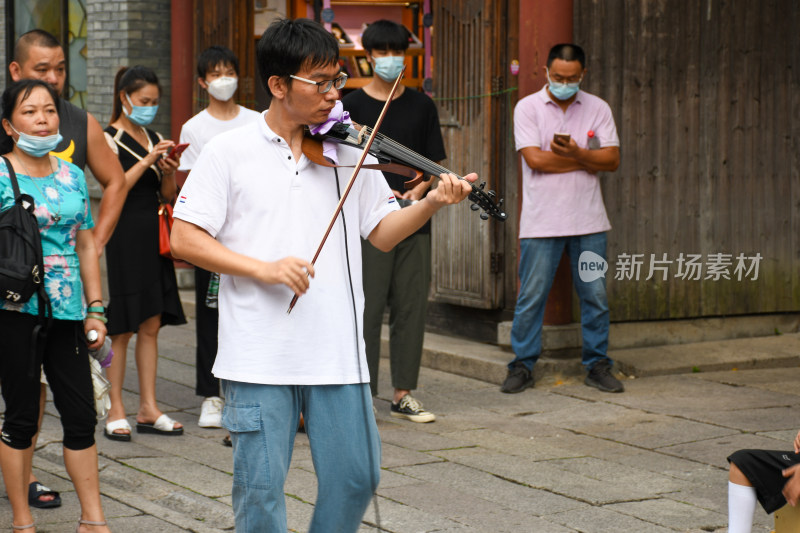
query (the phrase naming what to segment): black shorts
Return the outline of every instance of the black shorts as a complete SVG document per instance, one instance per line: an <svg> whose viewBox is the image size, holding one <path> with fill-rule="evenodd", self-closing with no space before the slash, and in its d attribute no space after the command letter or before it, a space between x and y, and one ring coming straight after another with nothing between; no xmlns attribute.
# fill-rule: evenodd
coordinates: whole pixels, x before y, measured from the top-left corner
<svg viewBox="0 0 800 533"><path fill-rule="evenodd" d="M760 450L739 450L727 458L728 461L735 464L747 478L756 490L757 499L767 513L771 513L784 506L786 501L781 491L788 479L783 476L782 471L789 467L800 463L800 454L796 454L792 451Z"/></svg>

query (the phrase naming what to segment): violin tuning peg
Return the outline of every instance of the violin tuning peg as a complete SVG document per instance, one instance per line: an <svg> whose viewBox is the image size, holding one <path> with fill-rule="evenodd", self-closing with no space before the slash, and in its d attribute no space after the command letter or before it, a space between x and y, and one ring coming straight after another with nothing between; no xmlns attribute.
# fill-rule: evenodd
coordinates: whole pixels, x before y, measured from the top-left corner
<svg viewBox="0 0 800 533"><path fill-rule="evenodd" d="M484 182L482 182L479 186L480 189L483 190L485 188L486 184L485 180Z"/></svg>
<svg viewBox="0 0 800 533"><path fill-rule="evenodd" d="M501 198L498 203L498 208L501 208L503 205L504 201L505 200Z"/></svg>
<svg viewBox="0 0 800 533"><path fill-rule="evenodd" d="M482 220L488 220L489 216L487 213L483 212L479 215Z"/></svg>
<svg viewBox="0 0 800 533"><path fill-rule="evenodd" d="M478 205L473 203L473 204L470 205L470 209L474 211L478 211L480 209Z"/></svg>

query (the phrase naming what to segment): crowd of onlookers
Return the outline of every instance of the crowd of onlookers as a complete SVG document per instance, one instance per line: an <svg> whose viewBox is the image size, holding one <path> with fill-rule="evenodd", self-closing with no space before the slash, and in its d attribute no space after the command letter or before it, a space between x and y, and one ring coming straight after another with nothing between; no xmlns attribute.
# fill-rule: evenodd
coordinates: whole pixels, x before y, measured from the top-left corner
<svg viewBox="0 0 800 533"><path fill-rule="evenodd" d="M2 94L0 207L4 210L17 201L13 179L33 209L41 238L45 292L21 303L4 299L0 305L0 382L6 409L0 440L0 464L16 531L35 531L30 507L58 507L61 495L37 481L31 467L48 385L63 428L64 461L82 507L77 532L109 531L101 506L95 434L98 413L90 357L109 340L114 355L107 370L110 404L103 432L107 439L130 442L133 431L175 437L184 427L159 409L156 388L159 328L184 323L173 259L182 258L195 265L197 395L203 398L198 425L230 430L223 443L234 450L233 504L238 531L286 530L283 488L296 430L304 419L321 488L310 531L355 531L379 479L380 445L373 414L384 308L390 308L391 416L419 423L437 418L409 393L417 387L430 276L430 217L440 208L464 200L477 176L443 173L434 189L428 180L406 190L401 176L370 169L354 187L353 199L333 218L338 225L319 265L307 261L318 228L310 226L340 201L344 185L336 165L355 165L357 153L352 147L335 148L328 163L314 164L302 154L308 126L334 121L373 124L390 101L383 134L431 161L446 159L435 105L428 95L394 83L402 75L409 34L400 24L377 20L364 30L362 44L375 76L366 86L341 97L348 77L341 71L337 41L316 22L277 20L264 33L256 50L260 75L272 105L261 114L236 104L239 63L232 50L215 45L199 54L197 83L208 95L208 106L183 125L178 143L149 128L158 111L162 90L155 72L144 66L121 67L115 77L110 122L104 129L92 115L63 99L66 62L60 42L42 30L29 31L17 40L9 70L12 82ZM555 45L546 60L547 86L520 101L515 112L515 144L522 157L523 183L520 228L520 289L512 332L513 359L501 391L516 394L534 385L533 368L540 354L543 310L562 252L569 255L581 306L586 384L606 392L624 392L607 354L609 317L604 278L578 282L577 259L585 251L606 258L606 233L610 228L596 174L619 166L619 141L610 108L603 100L579 89L586 72L584 51L574 44ZM770 512L800 496L800 432L791 451L742 450L730 456L729 533L749 533L757 500ZM122 396L128 346L134 335L139 401L132 427ZM91 211L84 170L87 165L104 189L96 220ZM102 295L99 258L105 252L109 294ZM288 320L285 307L291 295L304 298ZM189 176L178 197L178 171ZM175 217L171 236L165 233L173 206Z"/></svg>

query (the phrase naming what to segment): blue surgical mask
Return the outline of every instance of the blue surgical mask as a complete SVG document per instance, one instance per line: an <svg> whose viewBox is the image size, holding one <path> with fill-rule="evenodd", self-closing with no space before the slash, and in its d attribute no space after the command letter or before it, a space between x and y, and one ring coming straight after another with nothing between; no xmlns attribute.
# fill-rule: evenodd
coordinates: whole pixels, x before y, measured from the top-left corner
<svg viewBox="0 0 800 533"><path fill-rule="evenodd" d="M16 143L17 147L29 155L35 157L41 157L54 150L63 139L62 135L59 133L47 136L37 136L19 132L13 125L9 124L13 131L19 135Z"/></svg>
<svg viewBox="0 0 800 533"><path fill-rule="evenodd" d="M123 111L131 122L139 126L145 126L150 124L153 120L158 110L159 105L147 106L139 106L133 105L129 96L126 92L126 97L132 109L132 110L129 114L123 105Z"/></svg>
<svg viewBox="0 0 800 533"><path fill-rule="evenodd" d="M382 79L387 82L394 82L402 70L405 60L404 56L386 56L384 57L374 57L374 72Z"/></svg>
<svg viewBox="0 0 800 533"><path fill-rule="evenodd" d="M549 91L555 98L562 101L567 100L576 94L579 90L580 82L566 83L555 82L551 80L548 74Z"/></svg>

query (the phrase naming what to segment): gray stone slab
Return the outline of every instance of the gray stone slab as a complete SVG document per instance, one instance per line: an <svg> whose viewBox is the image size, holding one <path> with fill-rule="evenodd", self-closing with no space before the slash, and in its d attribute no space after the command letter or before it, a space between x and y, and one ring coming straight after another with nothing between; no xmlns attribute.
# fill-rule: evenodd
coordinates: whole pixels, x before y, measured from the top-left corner
<svg viewBox="0 0 800 533"><path fill-rule="evenodd" d="M648 533L671 533L675 529L669 529L662 526L614 511L605 507L590 507L582 510L573 511L552 515L548 519L583 532L600 533L618 533L625 532Z"/></svg>
<svg viewBox="0 0 800 533"><path fill-rule="evenodd" d="M446 518L455 522L487 531L496 531L513 532L525 530L530 514L510 509L506 506L480 498L449 485L432 482L423 482L416 485L408 485L385 490L380 493L395 502L399 502L413 508L423 508L429 513Z"/></svg>
<svg viewBox="0 0 800 533"><path fill-rule="evenodd" d="M113 518L108 521L110 529L116 533L139 533L143 532L154 533L184 533L188 530L162 520L154 516L148 515L140 515L140 516L128 518ZM72 530L62 530L66 532Z"/></svg>
<svg viewBox="0 0 800 533"><path fill-rule="evenodd" d="M701 422L709 423L746 432L765 431L776 431L780 430L789 431L798 427L799 423L797 415L798 409L797 405L789 407L775 407L717 411L712 410L704 411L693 411L685 414L686 418Z"/></svg>
<svg viewBox="0 0 800 533"><path fill-rule="evenodd" d="M209 497L219 497L231 494L232 486L232 475L180 457L171 457L169 458L135 458L127 459L124 463L139 470L180 487L184 487Z"/></svg>
<svg viewBox="0 0 800 533"><path fill-rule="evenodd" d="M533 414L571 407L579 407L586 404L585 400L555 394L549 390L541 389L527 390L519 394L505 394L500 392L498 387L487 388L483 387L441 394L431 393L432 398L438 402L437 409L444 412L457 412L463 409L463 406L475 406L506 415Z"/></svg>
<svg viewBox="0 0 800 533"><path fill-rule="evenodd" d="M685 458L726 469L728 466L726 458L732 453L740 449L781 449L779 441L756 435L740 433L706 440L663 447L658 449L659 452Z"/></svg>
<svg viewBox="0 0 800 533"><path fill-rule="evenodd" d="M551 492L574 499L596 505L622 501L631 501L654 496L662 493L680 490L680 481L649 472L632 469L591 458L566 459L550 461L524 462L513 456L490 452L477 448L436 452L441 456L450 461L484 471L519 484Z"/></svg>
<svg viewBox="0 0 800 533"><path fill-rule="evenodd" d="M193 362L191 365L162 356L159 358L158 375L164 379L174 383L180 384L194 390L196 383L196 368ZM202 398L196 396L198 404L202 401Z"/></svg>
<svg viewBox="0 0 800 533"><path fill-rule="evenodd" d="M699 379L740 386L761 390L766 390L791 395L800 396L800 390L796 385L800 379L800 365L791 367L768 369L760 369L744 371L732 371L701 373L694 375Z"/></svg>
<svg viewBox="0 0 800 533"><path fill-rule="evenodd" d="M417 452L387 443L383 443L382 448L381 468L395 468L401 466L413 465L440 462L440 458L428 453Z"/></svg>
<svg viewBox="0 0 800 533"><path fill-rule="evenodd" d="M748 388L699 378L700 373L687 376L664 376L626 381L626 391L621 394L607 394L588 387L573 386L561 387L553 392L557 394L568 394L574 397L635 408L651 412L681 416L693 412L736 410L743 408L766 408L799 405L800 396Z"/></svg>
<svg viewBox="0 0 800 533"><path fill-rule="evenodd" d="M486 472L451 462L432 465L405 467L396 470L404 476L440 484L457 489L461 492L490 501L527 514L541 516L581 508L588 504L546 491L520 485ZM386 485L382 480L380 492Z"/></svg>
<svg viewBox="0 0 800 533"><path fill-rule="evenodd" d="M607 505L605 508L669 528L677 530L686 530L699 525L703 529L710 531L721 528L727 525L727 514L718 513L684 503L668 499L659 499L634 502L628 502Z"/></svg>
<svg viewBox="0 0 800 533"><path fill-rule="evenodd" d="M299 468L290 468L284 485L284 489L287 499L293 498L297 500L312 504L316 501L317 495L317 481L315 473Z"/></svg>
<svg viewBox="0 0 800 533"><path fill-rule="evenodd" d="M377 514L374 500L370 502L362 521L366 525L376 525L379 521L375 518L379 515L382 528L393 533L431 533L459 527L463 525L427 510L423 510L383 497L379 496L377 500Z"/></svg>
<svg viewBox="0 0 800 533"><path fill-rule="evenodd" d="M594 403L578 408L568 408L549 413L529 415L532 420L615 441L648 448L713 438L735 433L731 430L667 416L609 404Z"/></svg>
<svg viewBox="0 0 800 533"><path fill-rule="evenodd" d="M219 439L204 438L188 434L177 437L166 437L154 435L135 435L136 441L148 448L160 451L173 457L180 457L195 463L206 466L225 473L232 474L233 470L233 460L231 448L222 446L221 440L225 434L224 430L218 430Z"/></svg>
<svg viewBox="0 0 800 533"><path fill-rule="evenodd" d="M387 426L380 429L381 442L385 444L390 444L410 450L419 451L426 451L457 448L465 445L465 443L457 438L429 433L423 433L413 430L417 428L409 428L404 425L398 425L394 426Z"/></svg>
<svg viewBox="0 0 800 533"><path fill-rule="evenodd" d="M638 377L692 372L693 367L706 371L754 368L766 368L780 366L797 366L800 362L800 335L796 334L694 343L690 344L644 347L610 351L609 354L626 374L640 376Z"/></svg>
<svg viewBox="0 0 800 533"><path fill-rule="evenodd" d="M470 446L477 446L487 450L492 450L533 461L571 457L580 457L588 454L589 450L567 450L561 445L566 441L570 441L574 438L580 439L582 437L573 435L568 431L562 430L554 435L542 436L535 435L525 436L519 436L486 429L479 429L462 432L448 433L452 436Z"/></svg>
<svg viewBox="0 0 800 533"><path fill-rule="evenodd" d="M76 493L72 490L61 491L62 504L59 508L43 509L32 508L31 511L38 531L70 531L74 531L78 521L80 505ZM106 518L110 520L121 519L127 519L141 515L140 511L105 496L101 496L101 503ZM5 504L0 507L0 523L10 525L13 519L9 504Z"/></svg>

